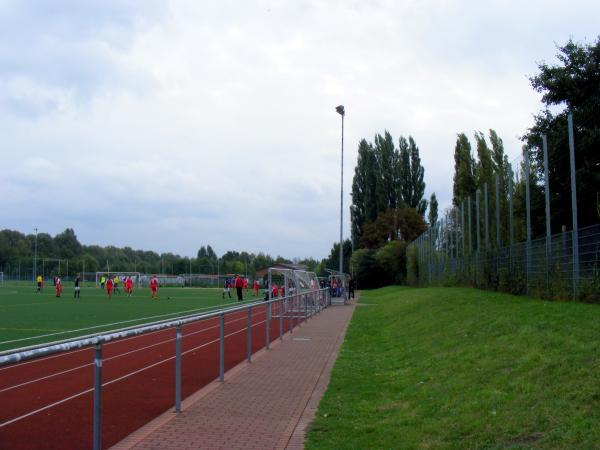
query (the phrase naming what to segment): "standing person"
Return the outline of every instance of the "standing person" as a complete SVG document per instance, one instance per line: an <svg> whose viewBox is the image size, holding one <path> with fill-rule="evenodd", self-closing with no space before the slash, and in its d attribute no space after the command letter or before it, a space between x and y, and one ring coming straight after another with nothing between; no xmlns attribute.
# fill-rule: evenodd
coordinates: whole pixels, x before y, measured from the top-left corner
<svg viewBox="0 0 600 450"><path fill-rule="evenodd" d="M113 280L113 285L115 294L120 294L121 293L119 287L119 280L118 276L115 275L114 279Z"/></svg>
<svg viewBox="0 0 600 450"><path fill-rule="evenodd" d="M153 276L150 282L151 296L152 299L157 299L158 284L158 280L155 274Z"/></svg>
<svg viewBox="0 0 600 450"><path fill-rule="evenodd" d="M109 298L112 298L113 286L113 282L111 278L109 276L105 283L106 289L107 294Z"/></svg>
<svg viewBox="0 0 600 450"><path fill-rule="evenodd" d="M223 299L225 298L225 294L227 294L229 298L231 298L230 287L230 282L228 278L226 278L224 282L222 297Z"/></svg>
<svg viewBox="0 0 600 450"><path fill-rule="evenodd" d="M127 277L125 281L125 289L128 296L129 297L131 297L133 290L133 282L131 277Z"/></svg>
<svg viewBox="0 0 600 450"><path fill-rule="evenodd" d="M255 279L253 283L253 296L256 297L258 296L259 290L259 286L258 279Z"/></svg>
<svg viewBox="0 0 600 450"><path fill-rule="evenodd" d="M37 293L40 293L43 287L43 277L40 275L38 275L36 280L37 282Z"/></svg>
<svg viewBox="0 0 600 450"><path fill-rule="evenodd" d="M100 278L101 289L103 289L104 291L106 279L104 275L103 274Z"/></svg>
<svg viewBox="0 0 600 450"><path fill-rule="evenodd" d="M350 298L354 299L355 297L354 290L355 292L356 283L354 279L354 278L351 277L349 280L348 286L349 290L349 298Z"/></svg>
<svg viewBox="0 0 600 450"><path fill-rule="evenodd" d="M77 275L74 282L74 298L80 298L80 281L81 283L80 277L81 276Z"/></svg>
<svg viewBox="0 0 600 450"><path fill-rule="evenodd" d="M246 292L247 294L248 288L248 278L244 277L246 278L243 278L243 288Z"/></svg>
<svg viewBox="0 0 600 450"><path fill-rule="evenodd" d="M243 301L243 289L244 283L242 279L239 274L236 274L235 282L235 286L237 293L237 300L239 301Z"/></svg>
<svg viewBox="0 0 600 450"><path fill-rule="evenodd" d="M62 281L60 277L61 276L55 276L54 279L54 283L56 295L57 298L60 298L62 293Z"/></svg>

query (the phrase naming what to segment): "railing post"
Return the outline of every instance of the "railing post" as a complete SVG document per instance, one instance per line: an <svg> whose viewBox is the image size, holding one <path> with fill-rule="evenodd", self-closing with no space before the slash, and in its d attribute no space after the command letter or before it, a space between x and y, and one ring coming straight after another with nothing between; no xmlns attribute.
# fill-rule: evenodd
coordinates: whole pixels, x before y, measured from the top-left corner
<svg viewBox="0 0 600 450"><path fill-rule="evenodd" d="M266 349L269 350L270 348L270 324L271 302L269 301L266 305L266 328L265 326L266 334L265 336L266 340Z"/></svg>
<svg viewBox="0 0 600 450"><path fill-rule="evenodd" d="M282 298L278 303L279 311L279 330L280 340L283 340L283 321L284 301L286 301Z"/></svg>
<svg viewBox="0 0 600 450"><path fill-rule="evenodd" d="M219 380L224 383L224 339L225 341L224 332L224 324L225 318L224 314L220 314L220 335L219 358Z"/></svg>
<svg viewBox="0 0 600 450"><path fill-rule="evenodd" d="M176 329L176 343L175 376L175 409L177 413L181 412L181 351L182 329L181 325L178 325Z"/></svg>
<svg viewBox="0 0 600 450"><path fill-rule="evenodd" d="M102 343L98 342L95 346L94 371L94 393L93 416L93 450L101 450L102 446Z"/></svg>
<svg viewBox="0 0 600 450"><path fill-rule="evenodd" d="M309 321L308 320L308 300L306 295L303 295L304 299L305 318L305 322ZM345 295L345 294L346 293L342 294Z"/></svg>
<svg viewBox="0 0 600 450"><path fill-rule="evenodd" d="M289 297L289 302L290 306L288 310L290 315L290 334L293 334L293 326L294 328L293 321L293 313L294 301L294 297L292 296Z"/></svg>
<svg viewBox="0 0 600 450"><path fill-rule="evenodd" d="M247 322L247 360L250 364L251 360L252 350L252 344L251 346L252 340L252 307L248 307Z"/></svg>

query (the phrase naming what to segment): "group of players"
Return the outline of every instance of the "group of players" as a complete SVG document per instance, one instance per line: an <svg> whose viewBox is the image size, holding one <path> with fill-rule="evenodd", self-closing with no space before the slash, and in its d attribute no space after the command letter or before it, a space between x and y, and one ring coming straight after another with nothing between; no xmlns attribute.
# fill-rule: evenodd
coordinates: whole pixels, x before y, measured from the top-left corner
<svg viewBox="0 0 600 450"><path fill-rule="evenodd" d="M101 289L105 289L107 294L109 298L112 298L113 292L116 294L121 295L121 292L119 286L121 279L116 275L112 278L109 276L108 278L103 275L100 278L100 283ZM122 278L125 294L129 297L131 297L133 293L133 280L130 276L126 276ZM156 298L156 294L158 289L158 281L154 275L150 283L152 292L152 298ZM154 282L155 289L152 288Z"/></svg>
<svg viewBox="0 0 600 450"><path fill-rule="evenodd" d="M113 293L120 295L121 293L119 286L120 280L118 276L110 277L107 278L103 276L100 278L101 289L105 289L109 298L112 298ZM63 291L63 285L61 275L55 275L53 278L53 283L56 297L61 298ZM128 276L122 278L125 294L129 297L131 297L133 293L133 279ZM158 287L158 280L155 274L150 281L151 298L157 299ZM79 275L77 275L74 281L74 298L80 298L81 286L81 279ZM44 287L44 278L39 274L36 279L37 287L36 293L41 293Z"/></svg>

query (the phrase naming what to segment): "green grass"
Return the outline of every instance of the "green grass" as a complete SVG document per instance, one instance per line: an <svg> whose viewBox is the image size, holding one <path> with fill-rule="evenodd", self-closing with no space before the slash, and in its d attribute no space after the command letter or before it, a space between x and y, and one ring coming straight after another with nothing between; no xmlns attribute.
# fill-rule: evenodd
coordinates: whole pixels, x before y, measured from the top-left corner
<svg viewBox="0 0 600 450"><path fill-rule="evenodd" d="M232 291L232 299L222 299L222 288L159 288L158 300L151 300L149 288L136 289L133 296L129 298L122 294L109 299L104 291L94 287L86 287L81 290L81 299L73 299L73 285L66 285L61 298L55 298L53 285L47 286L42 294L36 294L34 288L29 284L5 284L0 290L0 351L4 351L27 346L113 330L176 317L182 315L205 312L220 307L236 305L235 291ZM252 290L243 294L246 300L251 300Z"/></svg>
<svg viewBox="0 0 600 450"><path fill-rule="evenodd" d="M362 293L359 303L367 305L357 307L332 375L332 379L308 433L307 449L599 449L600 443L600 306L579 303L549 302L465 288L438 288L416 289L392 287Z"/></svg>

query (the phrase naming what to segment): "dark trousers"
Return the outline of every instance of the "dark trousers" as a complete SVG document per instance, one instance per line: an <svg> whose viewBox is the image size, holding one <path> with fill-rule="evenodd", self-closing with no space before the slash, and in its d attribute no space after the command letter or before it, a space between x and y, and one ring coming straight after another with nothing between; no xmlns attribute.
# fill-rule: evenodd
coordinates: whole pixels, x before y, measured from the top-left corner
<svg viewBox="0 0 600 450"><path fill-rule="evenodd" d="M242 287L238 287L236 288L238 301L242 301L243 300L242 293Z"/></svg>

